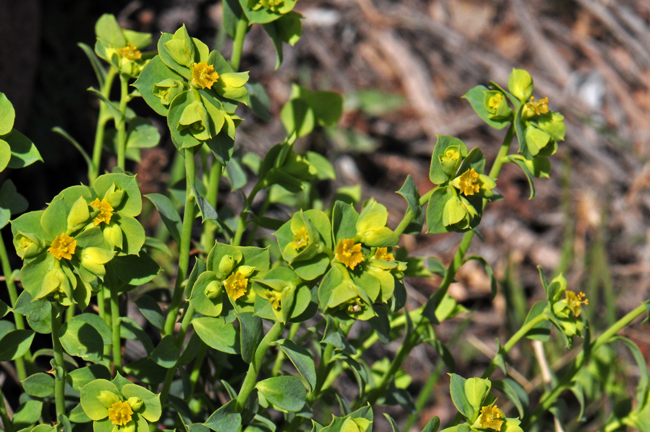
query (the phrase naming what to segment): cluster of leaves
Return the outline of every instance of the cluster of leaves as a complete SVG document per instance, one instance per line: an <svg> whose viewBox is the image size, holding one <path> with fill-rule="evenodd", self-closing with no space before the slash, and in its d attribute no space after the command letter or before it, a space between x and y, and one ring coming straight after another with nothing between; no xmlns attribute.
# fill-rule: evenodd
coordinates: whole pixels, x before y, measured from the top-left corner
<svg viewBox="0 0 650 432"><path fill-rule="evenodd" d="M120 28L114 16L104 15L96 25L97 40L94 52L82 44L98 76L100 105L96 151L88 171L97 175L102 144L118 153L118 165L112 173L91 176L90 184L65 188L44 208L15 218L27 205L9 180L0 188L0 214L5 226L11 218L14 250L24 262L19 276L23 291L18 297L5 253L0 253L13 305L0 304L4 316L12 310L16 324L0 320L0 361L16 360L26 395L13 421L0 409L5 428L11 431L146 432L155 428L175 428L192 432L270 432L301 429L311 419L313 432L371 432L374 421L372 404L398 405L411 412L418 411L407 388L412 379L399 368L412 349L423 342L433 346L451 371L455 366L449 350L436 336L435 325L466 311L446 292L459 267L469 260L479 260L491 279L493 298L498 290L493 270L483 257L464 255L488 202L499 199L496 179L503 163L516 163L528 176L534 196L533 177L548 177L551 157L566 133L562 115L548 110L548 99L533 100L533 78L524 70L514 69L505 90L495 83L470 90L465 97L487 125L499 129L510 125L500 153L487 174L484 153L451 136L439 136L431 157L430 180L436 186L422 196L409 175L399 192L409 209L396 229L387 227L388 209L372 198L360 203L360 195L342 187L327 207L318 193L317 182L334 178L334 169L325 157L314 152L296 153L295 142L319 127L335 127L343 111L342 97L334 92L311 90L295 85L280 115L288 136L261 158L234 149L236 129L243 120L234 113L242 103L263 119L270 116L263 87L248 82L248 72L238 72L239 60L235 54L230 62L181 27L173 34L162 33L155 52L140 52L151 44L150 35ZM568 289L562 275L548 282L540 271L547 299L534 305L521 329L499 350L483 378L464 378L451 373L451 397L460 415L445 432L487 431L520 432L540 415L528 412L527 392L510 377L491 382L487 377L499 366L507 376L504 356L523 337L548 342L553 325L569 347L576 336L585 338L583 355L563 384L584 398L576 373L599 346L622 339L644 370L635 408L622 406L613 413L610 424L631 425L647 432L648 377L644 359L632 341L613 337L590 345L590 333L581 307L588 300ZM149 121L135 115L126 104L139 96L158 114L166 117L171 139L185 168L184 191L171 184L171 195L147 194L169 235L177 244L178 264L162 259L168 268L178 267L174 288L162 277L149 295L137 290L135 305L150 324L149 332L120 312L120 295L148 285L159 275L158 252L171 256L173 252L159 239L149 238L137 218L144 208L136 177L125 172L124 156L138 160L140 148L156 145L160 137ZM283 41L294 45L300 35L300 14L293 12L296 0L224 0L225 30L234 37L236 55L251 24L261 24L273 40L280 65ZM464 245L448 269L438 260L410 257L406 249L398 246L402 233L421 234L425 223L427 233L465 232ZM41 158L32 143L14 130L12 105L0 94L0 152L2 168L26 166ZM407 312L404 276L430 277L433 273L444 278L438 290L421 309ZM249 182L244 165L258 177L239 214L215 201L219 179L225 174L235 191ZM386 343L404 338L396 358L375 360L371 365L362 354L377 340ZM333 383L343 373L352 375L359 387L352 403L337 393ZM23 316L34 331L52 336L53 349L30 353L34 332L21 327ZM126 364L122 364L122 339L140 341L146 354ZM519 418L510 417L497 406L494 388L515 404ZM290 218L276 219L264 215L271 202L292 208ZM337 400L341 415L327 423L317 408ZM51 370L25 374L25 361L35 371L37 356L51 356ZM198 215L202 220L202 239L193 253L190 249ZM110 101L110 86L117 75L121 84L120 102ZM367 331L355 340L348 335L357 321ZM441 422L434 417L422 432L437 432ZM509 155L510 144L516 134L520 152ZM50 404L56 409L56 426L40 420L51 418ZM106 121L113 120L116 131L104 134ZM259 192L265 195L261 207L253 205ZM200 155L202 174L197 174L195 158ZM160 299L171 299L164 315ZM247 367L246 376L230 373ZM393 418L387 417L394 431L399 432Z"/></svg>

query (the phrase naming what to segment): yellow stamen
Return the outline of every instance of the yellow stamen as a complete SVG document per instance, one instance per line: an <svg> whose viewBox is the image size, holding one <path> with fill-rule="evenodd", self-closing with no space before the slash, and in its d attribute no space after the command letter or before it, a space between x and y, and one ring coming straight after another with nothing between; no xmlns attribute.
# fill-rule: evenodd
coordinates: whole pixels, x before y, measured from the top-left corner
<svg viewBox="0 0 650 432"><path fill-rule="evenodd" d="M481 414L479 420L479 424L484 428L490 428L499 431L504 421L500 419L504 417L501 412L496 405L492 405L488 406L481 407Z"/></svg>
<svg viewBox="0 0 650 432"><path fill-rule="evenodd" d="M117 50L119 54L129 60L137 60L141 59L142 55L142 53L131 43L127 43L126 47Z"/></svg>
<svg viewBox="0 0 650 432"><path fill-rule="evenodd" d="M501 103L503 96L501 93L496 93L495 95L491 97L488 101L488 107L491 109L496 111Z"/></svg>
<svg viewBox="0 0 650 432"><path fill-rule="evenodd" d="M548 97L546 97L537 101L534 100L534 96L531 96L530 102L526 103L526 106L532 110L536 115L539 115L548 113Z"/></svg>
<svg viewBox="0 0 650 432"><path fill-rule="evenodd" d="M225 282L225 286L228 296L235 300L245 295L247 291L248 280L241 272L237 271L228 277Z"/></svg>
<svg viewBox="0 0 650 432"><path fill-rule="evenodd" d="M112 420L112 424L119 426L124 426L132 420L132 416L133 412L131 406L127 402L123 402L119 401L114 403L111 408L108 409L108 416L109 420Z"/></svg>
<svg viewBox="0 0 650 432"><path fill-rule="evenodd" d="M309 237L307 231L305 227L302 227L296 231L293 236L294 240L293 244L294 248L299 250L307 245L309 241Z"/></svg>
<svg viewBox="0 0 650 432"><path fill-rule="evenodd" d="M101 202L97 197L90 205L100 210L100 213L95 217L94 221L94 225L97 226L103 222L109 225L112 215L113 207L108 203L106 199L102 199Z"/></svg>
<svg viewBox="0 0 650 432"><path fill-rule="evenodd" d="M267 289L266 294L272 306L275 310L280 310L281 308L281 293L272 290L268 290Z"/></svg>
<svg viewBox="0 0 650 432"><path fill-rule="evenodd" d="M57 260L61 260L63 258L70 260L75 252L77 242L71 237L64 233L59 236L56 236L49 249L48 250Z"/></svg>
<svg viewBox="0 0 650 432"><path fill-rule="evenodd" d="M581 312L580 306L583 304L588 306L588 300L583 292L581 292L576 295L574 292L568 290L565 291L566 301L569 308L576 317L580 317L579 316Z"/></svg>
<svg viewBox="0 0 650 432"><path fill-rule="evenodd" d="M347 239L343 240L339 239L339 241L335 251L335 258L340 262L350 269L354 269L355 266L363 261L363 255L361 251L361 244L359 243L355 244L353 239Z"/></svg>
<svg viewBox="0 0 650 432"><path fill-rule="evenodd" d="M461 175L459 181L460 192L467 196L473 195L479 192L480 188L479 179L479 174L472 168L470 168Z"/></svg>
<svg viewBox="0 0 650 432"><path fill-rule="evenodd" d="M197 87L202 88L206 88L211 89L212 85L217 81L219 77L218 73L214 69L214 67L204 62L194 63L191 73L192 77L192 84Z"/></svg>
<svg viewBox="0 0 650 432"><path fill-rule="evenodd" d="M373 257L373 259L381 260L386 261L393 261L394 257L392 253L387 253L387 247L378 247Z"/></svg>

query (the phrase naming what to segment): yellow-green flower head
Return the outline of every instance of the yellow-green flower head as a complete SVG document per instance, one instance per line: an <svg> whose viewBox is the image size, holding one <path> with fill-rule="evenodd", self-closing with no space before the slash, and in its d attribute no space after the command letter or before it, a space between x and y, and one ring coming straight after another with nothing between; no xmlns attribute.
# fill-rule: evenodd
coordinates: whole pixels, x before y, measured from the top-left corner
<svg viewBox="0 0 650 432"><path fill-rule="evenodd" d="M363 256L360 243L355 244L353 239L344 239L346 240L339 239L335 252L335 258L347 267L353 270L355 267L357 265L363 261Z"/></svg>
<svg viewBox="0 0 650 432"><path fill-rule="evenodd" d="M489 98L488 103L488 108L491 110L496 111L499 107L504 98L501 92L498 92Z"/></svg>
<svg viewBox="0 0 650 432"><path fill-rule="evenodd" d="M130 405L126 402L118 401L113 404L112 407L108 409L108 419L111 420L113 425L120 426L126 426L132 419L133 410Z"/></svg>
<svg viewBox="0 0 650 432"><path fill-rule="evenodd" d="M253 10L258 10L262 8L263 7L273 12L279 12L279 10L284 4L284 0L259 0L259 2L255 7L254 5Z"/></svg>
<svg viewBox="0 0 650 432"><path fill-rule="evenodd" d="M488 428L500 431L501 427L504 424L503 415L496 405L489 405L481 408L481 414L479 418L479 423L482 428Z"/></svg>
<svg viewBox="0 0 650 432"><path fill-rule="evenodd" d="M234 300L236 300L246 294L248 289L248 280L241 271L237 271L229 276L225 281L225 286L227 295Z"/></svg>
<svg viewBox="0 0 650 432"><path fill-rule="evenodd" d="M462 159L460 151L459 146L452 145L446 148L443 154L439 155L440 163L445 173L451 176L453 176L458 168L458 166Z"/></svg>
<svg viewBox="0 0 650 432"><path fill-rule="evenodd" d="M358 297L352 299L344 304L346 311L352 316L363 313L364 310L367 309L367 305Z"/></svg>
<svg viewBox="0 0 650 432"><path fill-rule="evenodd" d="M117 50L118 53L123 57L131 61L140 60L142 56L142 54L133 44L129 42L126 46Z"/></svg>
<svg viewBox="0 0 650 432"><path fill-rule="evenodd" d="M577 294L572 291L565 291L566 301L567 305L572 312L576 317L579 317L581 313L580 305L588 305L588 300L583 292Z"/></svg>
<svg viewBox="0 0 650 432"><path fill-rule="evenodd" d="M192 80L191 83L193 87L204 89L206 88L211 89L213 84L219 79L219 76L212 65L209 65L205 62L201 62L199 63L194 63L191 69Z"/></svg>
<svg viewBox="0 0 650 432"><path fill-rule="evenodd" d="M480 188L479 174L472 168L470 168L461 175L458 184L458 188L463 195L469 196L479 192Z"/></svg>
<svg viewBox="0 0 650 432"><path fill-rule="evenodd" d="M135 396L128 398L127 402L132 409L132 410L137 412L144 405L144 401L139 397Z"/></svg>
<svg viewBox="0 0 650 432"><path fill-rule="evenodd" d="M193 136L197 139L203 141L210 139L212 137L209 128L209 117L206 109L203 104L197 101L194 101L185 107L182 113L177 126L177 130L181 130L188 129Z"/></svg>
<svg viewBox="0 0 650 432"><path fill-rule="evenodd" d="M160 98L162 104L166 106L170 105L174 98L179 94L185 90L185 85L182 81L169 78L154 84L153 89L153 93L156 97Z"/></svg>
<svg viewBox="0 0 650 432"><path fill-rule="evenodd" d="M211 281L207 286L204 291L205 296L209 299L213 300L218 298L221 296L222 290L222 284L218 281Z"/></svg>
<svg viewBox="0 0 650 432"><path fill-rule="evenodd" d="M526 103L523 109L522 114L522 118L527 119L532 117L541 115L549 113L548 104L548 97L535 101L534 96L531 96L530 101Z"/></svg>
<svg viewBox="0 0 650 432"><path fill-rule="evenodd" d="M113 208L108 202L105 198L100 201L98 197L89 205L96 208L99 210L99 214L95 217L93 221L95 226L102 224L100 223L110 224L112 216Z"/></svg>
<svg viewBox="0 0 650 432"><path fill-rule="evenodd" d="M52 242L51 247L47 250L59 261L63 258L70 260L73 254L74 255L77 243L73 238L69 236L64 233L60 235L55 237L54 241Z"/></svg>
<svg viewBox="0 0 650 432"><path fill-rule="evenodd" d="M385 261L394 261L394 257L392 253L387 253L387 247L378 247L373 257L373 259Z"/></svg>
<svg viewBox="0 0 650 432"><path fill-rule="evenodd" d="M281 292L273 290L267 290L266 289L265 294L267 298L270 302L272 306L275 310L280 310L282 305L281 306L282 300L282 296Z"/></svg>
<svg viewBox="0 0 650 432"><path fill-rule="evenodd" d="M14 244L16 248L16 252L21 259L28 259L33 257L41 253L44 247L42 241L36 237L32 237L19 232L16 236L14 240Z"/></svg>
<svg viewBox="0 0 650 432"><path fill-rule="evenodd" d="M293 236L294 240L292 243L295 249L299 250L307 246L309 242L309 238L307 230L304 226L295 232Z"/></svg>

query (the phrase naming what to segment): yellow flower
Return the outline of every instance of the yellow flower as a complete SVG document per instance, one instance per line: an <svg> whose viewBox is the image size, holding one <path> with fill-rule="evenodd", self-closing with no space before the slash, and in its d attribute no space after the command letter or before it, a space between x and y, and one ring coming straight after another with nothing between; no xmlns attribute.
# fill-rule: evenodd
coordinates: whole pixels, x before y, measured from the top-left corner
<svg viewBox="0 0 650 432"><path fill-rule="evenodd" d="M131 43L127 43L126 47L117 50L119 54L129 60L140 60L142 56L142 53Z"/></svg>
<svg viewBox="0 0 650 432"><path fill-rule="evenodd" d="M280 310L281 306L281 293L276 291L271 290L267 290L266 293L267 297L271 303L272 307L276 310Z"/></svg>
<svg viewBox="0 0 650 432"><path fill-rule="evenodd" d="M203 89L206 88L211 89L212 85L218 80L219 76L212 66L204 62L194 63L191 73L192 75L192 85Z"/></svg>
<svg viewBox="0 0 650 432"><path fill-rule="evenodd" d="M567 290L565 292L567 305L576 317L580 317L579 316L581 312L580 306L583 304L588 306L588 300L583 292L576 295L574 292Z"/></svg>
<svg viewBox="0 0 650 432"><path fill-rule="evenodd" d="M489 108L496 111L498 108L504 96L500 93L496 93L495 95L491 97L488 101L488 104Z"/></svg>
<svg viewBox="0 0 650 432"><path fill-rule="evenodd" d="M306 246L308 246L307 245L309 241L309 237L307 231L305 227L302 227L296 231L293 236L294 240L293 245L296 250L300 249Z"/></svg>
<svg viewBox="0 0 650 432"><path fill-rule="evenodd" d="M392 253L387 253L387 247L378 247L373 257L374 259L386 261L394 261L394 257Z"/></svg>
<svg viewBox="0 0 650 432"><path fill-rule="evenodd" d="M461 175L459 180L460 192L467 196L473 195L479 192L480 188L479 179L479 174L472 168L470 168Z"/></svg>
<svg viewBox="0 0 650 432"><path fill-rule="evenodd" d="M479 419L479 423L481 427L486 428L490 428L499 431L504 421L500 419L504 417L501 412L496 405L491 405L489 406L485 406L481 408L481 414Z"/></svg>
<svg viewBox="0 0 650 432"><path fill-rule="evenodd" d="M339 239L339 241L335 251L335 258L349 268L352 269L358 264L363 261L363 256L361 250L361 244L359 243L355 244L353 239L347 239L343 240Z"/></svg>
<svg viewBox="0 0 650 432"><path fill-rule="evenodd" d="M258 10L262 7L263 7L273 12L278 12L280 7L284 5L284 0L260 0L258 4L252 9L254 10Z"/></svg>
<svg viewBox="0 0 650 432"><path fill-rule="evenodd" d="M61 260L63 258L70 260L75 252L77 242L71 237L64 233L59 236L56 236L49 249L48 250L57 260Z"/></svg>
<svg viewBox="0 0 650 432"><path fill-rule="evenodd" d="M237 271L228 277L225 282L225 286L228 296L235 300L245 295L247 291L248 280L241 272Z"/></svg>
<svg viewBox="0 0 650 432"><path fill-rule="evenodd" d="M100 213L95 217L94 221L94 225L97 226L103 222L109 225L112 215L113 208L105 198L100 201L97 197L90 205L100 210Z"/></svg>
<svg viewBox="0 0 650 432"><path fill-rule="evenodd" d="M537 115L545 114L548 113L548 97L543 98L538 101L534 101L534 96L531 96L530 102L526 103L526 107L533 111Z"/></svg>
<svg viewBox="0 0 650 432"><path fill-rule="evenodd" d="M133 412L131 406L126 402L117 401L112 406L112 407L108 409L108 416L109 420L112 420L112 424L119 426L124 426L131 421Z"/></svg>

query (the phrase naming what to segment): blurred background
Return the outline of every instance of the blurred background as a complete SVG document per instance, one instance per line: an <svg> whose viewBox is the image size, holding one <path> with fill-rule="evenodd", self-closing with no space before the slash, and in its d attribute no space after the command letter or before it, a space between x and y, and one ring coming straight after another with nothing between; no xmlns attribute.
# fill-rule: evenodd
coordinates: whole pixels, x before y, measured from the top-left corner
<svg viewBox="0 0 650 432"><path fill-rule="evenodd" d="M536 266L541 265L549 278L563 271L572 290L585 292L590 301L586 311L596 333L649 297L650 285L650 48L650 3L646 0L301 0L295 9L304 15L302 38L295 47L285 46L283 65L275 72L275 54L270 40L260 27L254 25L246 39L241 70L250 70L251 80L264 84L269 97L273 121L264 122L245 109L239 114L245 119L237 134L237 146L260 155L286 135L278 116L294 82L314 90L336 90L345 96L345 115L337 128L322 129L298 142L299 147L324 153L337 169L337 180L324 190L361 183L364 199L373 196L390 209L389 225L396 226L407 206L396 192L411 173L422 195L432 187L428 178L429 162L437 135L456 135L471 147L480 146L491 162L506 132L487 128L461 96L474 86L492 80L504 85L513 67L529 69L535 80L535 97L549 97L549 108L566 116L567 138L553 158L552 178L536 181L537 197L528 202L529 188L523 173L513 165L504 167L497 186L505 199L489 206L480 228L486 241L475 240L470 252L484 256L493 267L500 284L497 300L490 302L490 282L482 267L466 264L449 292L470 311L437 328L437 336L454 352L456 372L466 376L480 375L497 348L495 338L505 341L521 324L530 305L544 297ZM63 188L87 180L83 158L50 128L60 125L90 151L94 135L98 101L85 89L96 85L91 66L76 42L94 45L94 22L104 13L114 13L124 27L153 33L172 32L185 22L190 33L230 57L231 41L222 30L222 3L209 0L168 0L95 2L63 0L1 0L0 5L0 89L13 102L17 113L16 128L34 140L46 162L15 172L7 172L35 211ZM437 380L420 420L425 423L435 414L445 423L455 412L449 398L447 366L432 347L421 345L404 366L414 379L408 389L415 397L426 381ZM630 397L640 374L627 352L613 347L605 369L586 372L630 385L624 389L592 389L585 416L597 425L612 408L612 395ZM161 146L144 151L140 163L131 162L145 193L165 191L174 152L164 122L139 100L133 109L161 126ZM406 236L403 243L413 255L440 258L446 265L455 251L461 235ZM517 379L529 393L542 388L537 362L525 341L508 356ZM439 278L409 280L409 308L416 308L437 288ZM546 351L551 370L560 370L575 355L555 340ZM638 322L624 331L650 359L650 334ZM392 357L400 342L377 348L374 357ZM387 410L402 423L408 414L396 408ZM454 336L459 326L470 326L463 341ZM593 430L573 422L565 430ZM570 392L565 398L567 408L577 404ZM389 425L381 418L376 426L385 431Z"/></svg>

